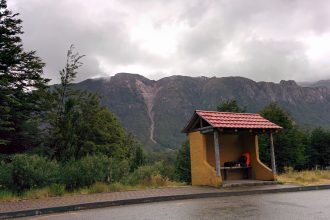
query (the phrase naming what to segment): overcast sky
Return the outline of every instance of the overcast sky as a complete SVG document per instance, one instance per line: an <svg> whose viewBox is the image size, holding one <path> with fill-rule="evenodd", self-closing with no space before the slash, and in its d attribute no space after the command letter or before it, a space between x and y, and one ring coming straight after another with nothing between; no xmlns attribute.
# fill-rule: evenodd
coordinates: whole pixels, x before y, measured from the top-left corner
<svg viewBox="0 0 330 220"><path fill-rule="evenodd" d="M8 6L14 12L20 12L25 33L23 37L25 49L36 50L46 64L45 72L47 77L52 78L54 83L58 81L58 71L64 66L66 52L70 44L74 44L78 52L87 56L83 59L84 64L79 73L78 80L95 77L113 75L118 72L126 72L137 73L153 79L176 74L194 76L243 76L259 81L278 81L282 79L293 79L299 81L313 81L321 79L330 79L330 0L273 0L225 0L166 0L162 1L148 0L92 0L8 0Z"/></svg>

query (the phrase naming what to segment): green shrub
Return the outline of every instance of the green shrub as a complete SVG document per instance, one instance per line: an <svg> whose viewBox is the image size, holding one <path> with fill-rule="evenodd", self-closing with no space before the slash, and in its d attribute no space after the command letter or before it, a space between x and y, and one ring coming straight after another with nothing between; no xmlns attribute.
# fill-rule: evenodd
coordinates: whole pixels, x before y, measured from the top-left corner
<svg viewBox="0 0 330 220"><path fill-rule="evenodd" d="M4 190L8 189L8 186L10 186L12 181L11 180L11 169L9 165L3 161L1 162L0 163L0 189L4 189Z"/></svg>
<svg viewBox="0 0 330 220"><path fill-rule="evenodd" d="M176 176L175 175L175 168L174 164L171 164L162 160L163 161L159 161L154 164L155 168L156 169L157 169L162 177L166 177L170 180L174 180Z"/></svg>
<svg viewBox="0 0 330 220"><path fill-rule="evenodd" d="M10 189L14 191L22 192L22 191L33 188L38 188L46 186L51 184L57 182L59 167L55 161L51 161L46 158L35 155L19 154L15 154L11 159L13 160L9 163L2 163L0 167L0 184L3 188Z"/></svg>
<svg viewBox="0 0 330 220"><path fill-rule="evenodd" d="M129 186L126 186L121 183L116 182L109 185L110 192L114 192L126 190L128 187Z"/></svg>
<svg viewBox="0 0 330 220"><path fill-rule="evenodd" d="M139 167L133 172L129 175L126 181L128 184L133 185L149 185L152 181L152 177L158 175L160 175L160 173L156 166L144 165L146 166L141 166Z"/></svg>
<svg viewBox="0 0 330 220"><path fill-rule="evenodd" d="M189 143L187 140L178 150L177 157L175 163L175 172L177 180L188 183L191 183L191 169L190 152Z"/></svg>
<svg viewBox="0 0 330 220"><path fill-rule="evenodd" d="M153 175L151 178L151 182L149 184L150 187L162 187L170 185L171 182L169 181L168 177L165 177L159 174L157 175Z"/></svg>
<svg viewBox="0 0 330 220"><path fill-rule="evenodd" d="M25 191L22 193L20 195L21 198L34 199L46 198L52 196L51 192L49 187L45 187L41 188L32 189Z"/></svg>
<svg viewBox="0 0 330 220"><path fill-rule="evenodd" d="M61 183L65 184L66 188L70 190L82 187L89 186L97 182L106 182L110 175L110 170L112 159L105 156L87 156L79 160L72 160L64 164L61 169Z"/></svg>
<svg viewBox="0 0 330 220"><path fill-rule="evenodd" d="M12 200L16 198L16 194L15 196L14 193L10 191L6 190L1 190L0 188L0 201L7 201Z"/></svg>
<svg viewBox="0 0 330 220"><path fill-rule="evenodd" d="M129 174L130 166L128 161L126 160L122 160L114 159L111 164L110 171L110 175L108 181L110 183L120 182L121 181L126 179Z"/></svg>
<svg viewBox="0 0 330 220"><path fill-rule="evenodd" d="M52 184L49 186L50 192L52 196L60 196L64 195L65 191L65 185L61 184L57 184L55 183L53 184Z"/></svg>
<svg viewBox="0 0 330 220"><path fill-rule="evenodd" d="M101 193L108 192L110 191L109 186L108 184L101 182L96 182L96 183L90 186L88 190L89 193Z"/></svg>

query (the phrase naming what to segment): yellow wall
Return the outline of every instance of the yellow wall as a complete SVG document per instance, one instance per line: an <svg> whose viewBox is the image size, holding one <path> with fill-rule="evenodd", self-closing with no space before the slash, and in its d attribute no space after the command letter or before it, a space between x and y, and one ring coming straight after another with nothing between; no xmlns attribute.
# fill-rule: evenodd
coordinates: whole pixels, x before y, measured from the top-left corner
<svg viewBox="0 0 330 220"><path fill-rule="evenodd" d="M259 180L274 180L275 178L271 170L259 160L258 136L248 133L244 135L228 134L220 133L219 137L221 166L224 167L224 162L231 161L237 161L244 152L250 151L252 171L252 178ZM192 185L209 185L214 186L219 184L222 180L218 177L216 177L215 166L214 146L213 135L203 135L198 132L189 133L192 177ZM227 180L238 179L243 179L243 174L241 170L234 171L232 169L228 174Z"/></svg>
<svg viewBox="0 0 330 220"><path fill-rule="evenodd" d="M220 177L217 177L216 174L215 168L211 166L207 163L206 156L206 143L205 136L201 134L198 131L196 132L189 133L190 148L191 166L192 181L192 185L205 185L216 186L220 184L221 182Z"/></svg>

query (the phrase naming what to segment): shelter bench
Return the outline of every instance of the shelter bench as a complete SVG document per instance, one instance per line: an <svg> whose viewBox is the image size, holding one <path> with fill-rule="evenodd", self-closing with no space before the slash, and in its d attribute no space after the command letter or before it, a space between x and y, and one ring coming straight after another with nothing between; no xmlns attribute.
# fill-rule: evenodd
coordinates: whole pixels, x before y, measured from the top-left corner
<svg viewBox="0 0 330 220"><path fill-rule="evenodd" d="M239 169L244 171L244 177L245 179L249 179L250 177L251 170L252 168L251 166L247 167L242 167L243 166L239 167L221 167L220 170L223 170L224 176L224 180L227 180L228 175L228 171L231 170L239 170Z"/></svg>

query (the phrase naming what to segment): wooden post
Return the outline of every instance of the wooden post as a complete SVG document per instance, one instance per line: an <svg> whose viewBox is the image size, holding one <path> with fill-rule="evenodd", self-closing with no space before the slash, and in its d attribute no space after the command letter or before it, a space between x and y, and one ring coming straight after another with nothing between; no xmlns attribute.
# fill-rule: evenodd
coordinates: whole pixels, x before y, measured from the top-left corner
<svg viewBox="0 0 330 220"><path fill-rule="evenodd" d="M276 169L275 156L274 149L273 136L271 131L269 135L270 143L270 148L271 158L271 162L272 170L275 175L277 174Z"/></svg>
<svg viewBox="0 0 330 220"><path fill-rule="evenodd" d="M220 162L220 155L219 138L219 133L217 129L214 129L214 140L215 154L216 170L216 175L220 177L221 177Z"/></svg>

